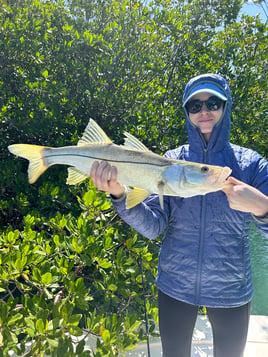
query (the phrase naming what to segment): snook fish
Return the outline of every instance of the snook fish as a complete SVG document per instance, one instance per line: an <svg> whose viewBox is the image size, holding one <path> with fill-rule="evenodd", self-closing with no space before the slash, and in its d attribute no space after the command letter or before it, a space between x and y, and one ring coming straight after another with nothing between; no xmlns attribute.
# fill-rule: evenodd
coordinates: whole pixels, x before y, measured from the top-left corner
<svg viewBox="0 0 268 357"><path fill-rule="evenodd" d="M125 133L125 144L120 146L113 143L95 121L90 119L83 135L76 146L70 146L55 148L25 144L15 144L8 147L9 151L15 155L25 158L29 160L28 175L30 183L34 183L45 170L51 166L58 164L69 165L67 184L77 184L81 182L89 176L91 166L94 161L100 161L105 160L117 168L118 174L118 181L126 185L135 188L127 193L126 208L132 208L141 202L151 194L158 194L160 199L160 203L163 208L163 195L187 197L206 194L210 192L214 192L222 189L224 182L231 172L231 168L196 163L180 160L166 158L152 152L148 149L136 138L129 133Z"/></svg>

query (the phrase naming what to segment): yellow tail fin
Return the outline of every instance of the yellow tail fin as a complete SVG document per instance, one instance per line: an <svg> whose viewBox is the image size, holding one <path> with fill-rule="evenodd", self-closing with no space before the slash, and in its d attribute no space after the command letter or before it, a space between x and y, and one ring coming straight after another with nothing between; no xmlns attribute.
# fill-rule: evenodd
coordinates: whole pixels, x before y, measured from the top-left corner
<svg viewBox="0 0 268 357"><path fill-rule="evenodd" d="M29 181L31 184L35 182L39 177L42 173L44 173L48 167L44 164L43 157L43 153L44 146L31 145L27 144L16 144L8 146L8 150L13 154L24 158L29 160L28 175Z"/></svg>

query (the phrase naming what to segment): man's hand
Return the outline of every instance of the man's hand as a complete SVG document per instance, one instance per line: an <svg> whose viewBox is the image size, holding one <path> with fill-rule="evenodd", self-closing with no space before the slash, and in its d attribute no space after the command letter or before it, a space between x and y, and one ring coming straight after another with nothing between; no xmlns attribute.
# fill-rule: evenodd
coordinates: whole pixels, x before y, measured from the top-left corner
<svg viewBox="0 0 268 357"><path fill-rule="evenodd" d="M226 195L231 208L237 210L244 212L249 212L258 217L264 217L268 212L268 196L265 195L257 189L251 186L232 177L229 177L226 181L223 189L222 190Z"/></svg>
<svg viewBox="0 0 268 357"><path fill-rule="evenodd" d="M109 193L113 196L117 198L119 198L124 194L125 190L125 189L124 185L123 185L117 181L117 170L116 168L105 161L100 161L102 162L95 161L92 166L90 172L90 176L92 180L94 185L99 189L97 190L105 191Z"/></svg>

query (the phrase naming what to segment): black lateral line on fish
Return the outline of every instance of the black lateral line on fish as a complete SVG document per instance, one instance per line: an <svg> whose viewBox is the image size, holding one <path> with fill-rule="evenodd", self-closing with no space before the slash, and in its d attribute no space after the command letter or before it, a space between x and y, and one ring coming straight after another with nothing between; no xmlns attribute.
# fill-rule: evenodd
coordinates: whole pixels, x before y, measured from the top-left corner
<svg viewBox="0 0 268 357"><path fill-rule="evenodd" d="M162 165L153 163L151 162L142 162L126 161L111 159L104 158L86 155L82 155L74 154L66 153L68 154L53 154L48 156L44 155L43 158L44 159L52 157L68 156L68 157L72 156L77 157L82 157L94 159L97 161L104 161L117 163L121 163L143 165L148 165L164 167L172 164L167 163Z"/></svg>

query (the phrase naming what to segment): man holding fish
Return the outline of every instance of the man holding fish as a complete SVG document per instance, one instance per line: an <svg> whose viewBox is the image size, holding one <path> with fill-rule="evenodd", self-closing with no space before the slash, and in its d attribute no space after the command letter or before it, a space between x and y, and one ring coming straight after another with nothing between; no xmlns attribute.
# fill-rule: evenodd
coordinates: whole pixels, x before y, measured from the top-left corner
<svg viewBox="0 0 268 357"><path fill-rule="evenodd" d="M239 357L243 355L247 334L250 311L250 303L253 294L249 246L249 237L250 222L253 221L262 234L268 238L268 162L254 151L229 143L232 101L229 87L224 78L211 74L205 74L191 79L185 89L183 100L189 143L167 152L164 157L150 152L138 139L126 132L125 144L121 146L114 144L97 124L91 119L77 146L54 148L25 144L14 144L7 147L11 153L29 159L28 175L30 183L34 183L47 168L56 164L70 165L67 184L78 184L90 175L97 188L111 193L115 210L124 220L144 236L152 239L165 232L159 256L157 283L159 290L159 322L164 357L190 357L192 335L199 306L205 306L213 329L214 345L214 354L218 357ZM129 191L128 186L135 188Z"/></svg>
<svg viewBox="0 0 268 357"><path fill-rule="evenodd" d="M221 187L210 192L189 196L163 195L162 209L157 195L151 195L143 202L133 205L131 209L126 208L126 199L129 189L121 183L117 173L117 166L105 161L96 161L92 164L90 175L97 188L110 193L116 210L121 218L146 237L152 239L165 232L159 256L157 283L159 290L159 323L164 357L189 357L191 353L191 341L199 306L205 306L213 329L214 357L243 357L247 336L251 300L253 293L250 261L249 240L250 223L252 220L264 236L268 239L268 162L253 150L240 147L229 142L231 119L231 109L232 101L229 86L220 75L206 74L191 79L186 86L183 98L183 106L186 118L186 127L190 142L166 153L165 158L182 160L209 165L215 165L232 168L232 174Z"/></svg>

